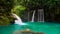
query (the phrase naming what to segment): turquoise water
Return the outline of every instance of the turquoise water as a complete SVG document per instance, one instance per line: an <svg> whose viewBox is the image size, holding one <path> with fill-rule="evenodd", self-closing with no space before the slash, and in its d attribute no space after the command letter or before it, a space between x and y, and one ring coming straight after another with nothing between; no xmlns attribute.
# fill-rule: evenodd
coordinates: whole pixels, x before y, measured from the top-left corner
<svg viewBox="0 0 60 34"><path fill-rule="evenodd" d="M29 29L34 32L44 32L46 34L60 34L60 24L55 23L43 22L45 23L39 22L27 22L28 25L15 25L17 24L6 26L0 26L0 34L11 34L15 31L18 30L22 30Z"/></svg>

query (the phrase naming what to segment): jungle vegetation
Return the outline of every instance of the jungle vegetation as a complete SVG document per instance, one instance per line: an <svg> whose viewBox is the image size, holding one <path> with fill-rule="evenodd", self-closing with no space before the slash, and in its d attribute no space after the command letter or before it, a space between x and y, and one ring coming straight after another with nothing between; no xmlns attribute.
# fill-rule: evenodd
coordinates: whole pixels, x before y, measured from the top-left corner
<svg viewBox="0 0 60 34"><path fill-rule="evenodd" d="M34 10L43 9L44 11L44 16L45 14L44 18L45 16L45 21L53 21L60 22L60 0L0 0L0 25L4 25L11 24L12 21L13 23L14 19L12 15L12 13L16 13L18 15L22 18L24 15L22 14L25 12L31 12L29 11ZM26 17L24 17L24 18L25 18Z"/></svg>

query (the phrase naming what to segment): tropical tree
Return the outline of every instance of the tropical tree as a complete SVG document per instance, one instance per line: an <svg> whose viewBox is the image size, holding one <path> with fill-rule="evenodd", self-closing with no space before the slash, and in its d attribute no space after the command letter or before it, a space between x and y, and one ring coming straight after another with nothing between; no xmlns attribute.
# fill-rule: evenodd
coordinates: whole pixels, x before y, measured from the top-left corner
<svg viewBox="0 0 60 34"><path fill-rule="evenodd" d="M13 18L11 14L11 9L13 8L14 4L14 0L0 0L0 25L4 25L11 24L9 23L13 21Z"/></svg>

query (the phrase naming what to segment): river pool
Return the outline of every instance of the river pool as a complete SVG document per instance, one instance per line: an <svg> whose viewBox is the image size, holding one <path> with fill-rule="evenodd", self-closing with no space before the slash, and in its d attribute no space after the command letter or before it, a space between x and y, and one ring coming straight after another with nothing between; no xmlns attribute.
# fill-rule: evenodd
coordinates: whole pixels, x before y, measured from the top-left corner
<svg viewBox="0 0 60 34"><path fill-rule="evenodd" d="M26 21L27 25L19 25L15 24L6 26L0 26L0 34L12 34L14 31L21 30L29 29L34 32L44 32L46 34L60 34L60 24L56 23L51 23L53 22L49 23L51 22L43 22L45 23L41 22L27 22Z"/></svg>

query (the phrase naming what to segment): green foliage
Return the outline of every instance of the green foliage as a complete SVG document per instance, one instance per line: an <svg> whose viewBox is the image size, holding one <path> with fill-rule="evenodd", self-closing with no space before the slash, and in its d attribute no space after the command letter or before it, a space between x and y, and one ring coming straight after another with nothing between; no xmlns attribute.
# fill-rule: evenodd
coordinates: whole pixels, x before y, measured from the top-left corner
<svg viewBox="0 0 60 34"><path fill-rule="evenodd" d="M22 17L22 13L25 12L26 8L26 7L19 5L17 6L16 6L12 9L12 13L16 13L18 16Z"/></svg>
<svg viewBox="0 0 60 34"><path fill-rule="evenodd" d="M50 13L51 18L54 20L57 14L58 15L60 12L59 8L60 10L60 0L17 0L18 4L24 6L29 10L33 10L40 9L40 8L44 9L46 15L46 13L49 14L45 16L48 16Z"/></svg>
<svg viewBox="0 0 60 34"><path fill-rule="evenodd" d="M59 9L60 4L60 0L0 0L0 23L2 24L7 24L11 22L12 20L13 22L13 18L11 13L15 12L15 13L21 17L24 15L22 15L25 11L33 9L37 10L35 9L38 9L43 8L46 13L48 14L48 13L54 18L55 15L60 13L60 9L59 11L60 7ZM2 17L3 15L3 19ZM5 17L5 18L4 19L4 17ZM7 23L5 23L5 22L6 22ZM27 10L26 10L26 9L27 9Z"/></svg>
<svg viewBox="0 0 60 34"><path fill-rule="evenodd" d="M0 25L6 25L10 24L11 20L13 20L13 17L11 17L11 9L13 8L14 4L14 0L0 0Z"/></svg>
<svg viewBox="0 0 60 34"><path fill-rule="evenodd" d="M56 0L16 0L17 2L17 4L24 6L30 9L34 8L32 9L36 8L34 9L38 8L39 10L39 7L42 8L46 7L51 8L56 6ZM59 0L57 0L57 1L58 1Z"/></svg>

